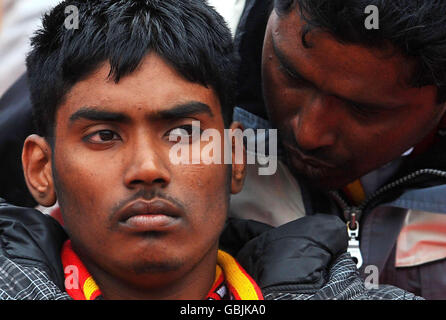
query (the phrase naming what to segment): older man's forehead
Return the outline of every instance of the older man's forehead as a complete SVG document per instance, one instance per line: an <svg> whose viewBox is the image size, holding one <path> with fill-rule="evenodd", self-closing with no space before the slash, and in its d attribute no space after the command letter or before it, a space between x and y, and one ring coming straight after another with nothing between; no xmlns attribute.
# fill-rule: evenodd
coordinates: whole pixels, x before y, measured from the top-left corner
<svg viewBox="0 0 446 320"><path fill-rule="evenodd" d="M410 81L414 68L414 63L392 48L370 48L354 44L341 43L330 34L321 30L315 29L304 35L309 47L305 46L302 40L302 34L305 24L296 11L284 16L271 18L268 31L275 45L300 74L320 88L329 93L335 93L355 99L366 96L373 100L382 100L381 102L389 105L400 104L399 95L403 96L406 90L410 88Z"/></svg>

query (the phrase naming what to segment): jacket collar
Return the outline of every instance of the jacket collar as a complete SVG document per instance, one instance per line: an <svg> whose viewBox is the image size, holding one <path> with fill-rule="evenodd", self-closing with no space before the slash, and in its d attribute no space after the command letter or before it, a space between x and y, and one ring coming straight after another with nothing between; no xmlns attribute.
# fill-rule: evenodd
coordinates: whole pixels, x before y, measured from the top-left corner
<svg viewBox="0 0 446 320"><path fill-rule="evenodd" d="M64 242L67 238L67 234L57 221L35 209L12 206L6 203L0 203L0 254L4 254L10 259L20 264L25 263L28 265L39 267L47 271L48 275L60 290L64 291L64 274L60 257L60 251Z"/></svg>

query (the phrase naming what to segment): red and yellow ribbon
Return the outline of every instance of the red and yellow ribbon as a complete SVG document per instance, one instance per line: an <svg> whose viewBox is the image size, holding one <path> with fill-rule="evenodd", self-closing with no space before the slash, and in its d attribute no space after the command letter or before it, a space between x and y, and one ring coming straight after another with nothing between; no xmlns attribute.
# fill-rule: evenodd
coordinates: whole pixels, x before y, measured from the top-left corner
<svg viewBox="0 0 446 320"><path fill-rule="evenodd" d="M217 293L217 289L223 285L226 285L232 297L236 300L263 300L263 296L260 289L256 283L238 263L231 255L219 249L217 261L215 281L207 297L209 299L220 300L221 298ZM101 293L100 289L80 259L72 248L70 240L67 240L63 246L61 254L62 262L65 272L65 288L67 293L75 300L94 300L101 297Z"/></svg>

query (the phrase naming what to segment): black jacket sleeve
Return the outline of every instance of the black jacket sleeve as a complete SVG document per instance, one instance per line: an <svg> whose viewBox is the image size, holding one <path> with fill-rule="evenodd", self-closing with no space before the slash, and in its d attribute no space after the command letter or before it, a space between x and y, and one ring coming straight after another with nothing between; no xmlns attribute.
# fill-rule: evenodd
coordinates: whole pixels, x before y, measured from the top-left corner
<svg viewBox="0 0 446 320"><path fill-rule="evenodd" d="M0 202L0 256L4 256L8 259L20 265L33 266L45 270L49 277L57 286L60 290L64 291L64 274L60 254L63 243L67 240L67 235L64 230L55 219L34 209L13 206L4 202Z"/></svg>
<svg viewBox="0 0 446 320"><path fill-rule="evenodd" d="M326 282L329 269L338 256L346 252L348 243L347 229L345 223L339 218L332 215L318 214L313 216L307 216L276 228L247 221L237 223L234 221L227 225L227 229L223 233L221 242L227 246L232 244L232 253L238 261L257 282L262 289L266 291L270 288L279 287L284 291L296 293L302 292L307 294L318 291ZM233 244L237 239L241 242L237 245ZM255 231L260 232L255 237ZM230 236L230 240L225 238Z"/></svg>

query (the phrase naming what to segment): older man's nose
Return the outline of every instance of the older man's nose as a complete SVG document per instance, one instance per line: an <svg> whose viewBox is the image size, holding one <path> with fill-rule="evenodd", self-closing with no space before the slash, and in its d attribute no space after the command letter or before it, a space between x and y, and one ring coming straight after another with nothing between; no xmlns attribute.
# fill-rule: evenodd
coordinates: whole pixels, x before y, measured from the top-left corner
<svg viewBox="0 0 446 320"><path fill-rule="evenodd" d="M336 134L338 117L335 113L336 111L332 104L325 98L318 97L316 98L306 105L302 106L298 114L292 119L292 127L295 139L298 145L301 149L310 151L323 148L329 147L335 144L337 136Z"/></svg>

